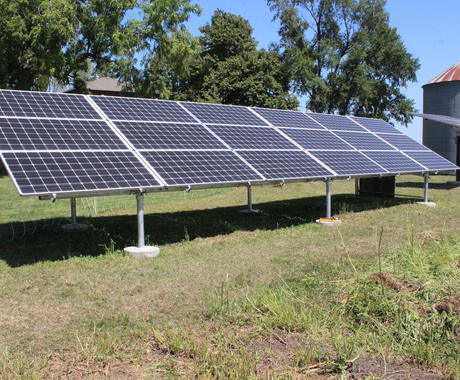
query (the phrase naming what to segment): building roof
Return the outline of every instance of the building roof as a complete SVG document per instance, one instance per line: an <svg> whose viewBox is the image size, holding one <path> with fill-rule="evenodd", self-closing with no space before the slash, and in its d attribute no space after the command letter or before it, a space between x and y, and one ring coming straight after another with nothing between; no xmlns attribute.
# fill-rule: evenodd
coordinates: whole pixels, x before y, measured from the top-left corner
<svg viewBox="0 0 460 380"><path fill-rule="evenodd" d="M436 83L445 82L456 81L460 81L460 61L455 64L444 71L426 83L426 85Z"/></svg>
<svg viewBox="0 0 460 380"><path fill-rule="evenodd" d="M90 81L89 80L86 84L89 90L109 91L114 91L119 92L122 90L123 84L116 79L111 78L107 77L100 77L94 80Z"/></svg>

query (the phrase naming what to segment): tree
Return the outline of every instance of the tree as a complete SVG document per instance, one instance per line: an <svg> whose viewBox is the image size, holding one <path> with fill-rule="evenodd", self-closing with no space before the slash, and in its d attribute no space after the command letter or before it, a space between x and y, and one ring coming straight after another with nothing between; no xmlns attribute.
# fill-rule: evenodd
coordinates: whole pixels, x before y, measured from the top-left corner
<svg viewBox="0 0 460 380"><path fill-rule="evenodd" d="M0 87L27 90L46 90L53 76L61 83L67 83L84 92L85 84L80 74L88 71L88 62L93 63L97 70L111 70L118 75L126 75L135 71L137 65L136 54L143 53L149 57L159 54L163 46L179 32L184 21L188 19L189 15L200 11L198 6L190 5L188 0L20 0L16 1L0 0L1 13L0 18ZM129 12L140 11L140 18L128 19Z"/></svg>
<svg viewBox="0 0 460 380"><path fill-rule="evenodd" d="M218 9L214 14L211 21L201 28L200 46L202 50L199 56L195 57L190 65L190 75L182 79L175 87L175 99L210 102L216 103L289 109L295 109L298 105L297 99L289 94L289 81L283 69L281 58L277 51L257 50L257 44L252 35L252 29L248 21L241 17Z"/></svg>
<svg viewBox="0 0 460 380"><path fill-rule="evenodd" d="M409 112L414 112L414 102L401 94L401 88L406 87L408 82L416 81L416 72L419 68L418 60L408 53L396 29L389 26L389 16L385 9L386 0L268 0L269 6L281 23L280 35L281 39L279 48L282 49L287 71L290 73L295 93L308 95L307 108L314 112L327 113L352 114L359 116L371 117L408 124L412 118Z"/></svg>

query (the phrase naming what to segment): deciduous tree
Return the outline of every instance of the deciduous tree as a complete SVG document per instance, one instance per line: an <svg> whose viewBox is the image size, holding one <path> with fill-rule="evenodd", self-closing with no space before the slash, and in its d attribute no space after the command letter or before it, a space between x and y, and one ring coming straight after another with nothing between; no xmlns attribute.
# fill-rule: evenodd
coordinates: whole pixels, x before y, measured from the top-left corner
<svg viewBox="0 0 460 380"><path fill-rule="evenodd" d="M238 105L293 109L297 107L298 103L297 99L289 94L289 81L283 69L281 58L277 51L257 50L257 43L252 35L252 29L248 21L241 17L218 9L213 16L211 22L200 28L202 35L200 39L201 52L191 64L190 71L191 75L183 79L176 87L176 99Z"/></svg>
<svg viewBox="0 0 460 380"><path fill-rule="evenodd" d="M315 112L337 113L379 118L408 124L412 117L409 112L414 111L414 102L402 94L401 89L409 82L416 80L416 72L419 67L418 60L408 53L396 29L389 26L389 16L385 9L386 0L268 0L269 5L282 24L279 33L281 38L280 47L283 51L286 68L290 73L296 93L308 96L307 108Z"/></svg>

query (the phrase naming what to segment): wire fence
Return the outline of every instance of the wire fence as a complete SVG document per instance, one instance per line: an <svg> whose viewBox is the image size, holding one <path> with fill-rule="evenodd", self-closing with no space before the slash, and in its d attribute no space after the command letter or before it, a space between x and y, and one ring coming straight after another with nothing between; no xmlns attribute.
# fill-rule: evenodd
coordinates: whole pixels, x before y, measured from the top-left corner
<svg viewBox="0 0 460 380"><path fill-rule="evenodd" d="M67 223L70 216L70 208L69 211L69 216L53 217L36 220L11 221L6 223L0 224L0 241L11 241L28 236L52 226L58 226ZM127 209L133 210L133 195L116 195L114 196L104 196L83 198L79 199L79 208L78 215L97 215L106 212ZM197 198L206 197L221 193L228 190L228 188L217 188L213 189L194 190L190 192L179 191L160 193L152 193L144 198L144 205L163 202L171 202L179 200L189 200Z"/></svg>

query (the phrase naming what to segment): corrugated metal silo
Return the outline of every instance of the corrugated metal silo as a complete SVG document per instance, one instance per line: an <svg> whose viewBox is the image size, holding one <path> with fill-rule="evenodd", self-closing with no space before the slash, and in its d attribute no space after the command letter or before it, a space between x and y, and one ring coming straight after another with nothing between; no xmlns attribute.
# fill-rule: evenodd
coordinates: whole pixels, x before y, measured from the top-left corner
<svg viewBox="0 0 460 380"><path fill-rule="evenodd" d="M424 93L423 104L423 114L443 115L460 118L460 61L437 76L423 86ZM424 119L423 124L423 144L452 162L457 164L457 151L456 134L454 130L447 125Z"/></svg>

